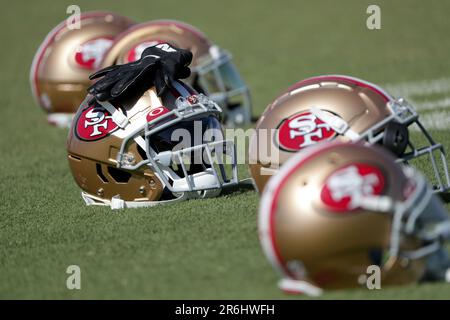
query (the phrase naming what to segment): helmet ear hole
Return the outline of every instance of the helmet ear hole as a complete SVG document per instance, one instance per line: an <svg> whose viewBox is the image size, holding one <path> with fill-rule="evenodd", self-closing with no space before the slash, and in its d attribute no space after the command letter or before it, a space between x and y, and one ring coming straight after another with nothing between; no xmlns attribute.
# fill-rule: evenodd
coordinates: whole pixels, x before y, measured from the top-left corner
<svg viewBox="0 0 450 320"><path fill-rule="evenodd" d="M132 174L128 172L114 167L108 166L108 168L107 170L110 176L118 183L127 183L130 179L132 175Z"/></svg>
<svg viewBox="0 0 450 320"><path fill-rule="evenodd" d="M409 137L409 133L407 127L397 122L390 122L386 127L384 131L383 146L393 153L398 157L402 156L406 149L408 145Z"/></svg>

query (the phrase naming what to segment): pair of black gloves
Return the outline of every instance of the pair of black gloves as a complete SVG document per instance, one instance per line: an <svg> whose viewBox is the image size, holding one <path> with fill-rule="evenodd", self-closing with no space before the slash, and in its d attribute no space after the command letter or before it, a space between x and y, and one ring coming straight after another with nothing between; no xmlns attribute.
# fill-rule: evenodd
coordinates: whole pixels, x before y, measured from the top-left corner
<svg viewBox="0 0 450 320"><path fill-rule="evenodd" d="M192 60L192 54L190 51L174 47L166 43L161 43L144 50L140 59L136 61L121 65L114 65L100 70L89 77L91 80L101 78L88 88L88 92L94 96L97 100L102 101L117 100L124 96L133 96L140 97L147 90L155 85L158 96L162 95L171 87L174 80L186 78L190 76L190 69L188 67Z"/></svg>

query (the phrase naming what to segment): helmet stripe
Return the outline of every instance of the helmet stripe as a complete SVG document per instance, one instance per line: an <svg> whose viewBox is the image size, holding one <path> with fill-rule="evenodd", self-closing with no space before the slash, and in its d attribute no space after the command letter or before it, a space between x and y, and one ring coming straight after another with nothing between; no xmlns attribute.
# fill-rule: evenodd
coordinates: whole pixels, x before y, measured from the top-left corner
<svg viewBox="0 0 450 320"><path fill-rule="evenodd" d="M322 75L324 76L319 76L306 79L298 82L287 89L286 92L290 92L300 87L313 83L321 82L326 81L346 81L351 83L357 86L367 88L371 90L379 95L387 102L394 98L382 88L372 83L363 80L358 78L348 76L340 75Z"/></svg>

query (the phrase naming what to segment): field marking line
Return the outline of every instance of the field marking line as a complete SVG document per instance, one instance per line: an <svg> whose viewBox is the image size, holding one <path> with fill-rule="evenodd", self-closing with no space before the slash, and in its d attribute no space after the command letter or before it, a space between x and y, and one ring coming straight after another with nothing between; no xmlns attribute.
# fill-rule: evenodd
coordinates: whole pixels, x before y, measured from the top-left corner
<svg viewBox="0 0 450 320"><path fill-rule="evenodd" d="M384 86L388 92L397 97L403 97L409 101L417 111L427 111L429 112L420 113L420 120L426 128L442 130L448 130L450 126L450 77L441 77L443 78L396 83L385 84ZM432 97L426 98L428 96L437 94L445 96L443 97ZM411 127L414 131L419 130L415 126ZM426 101L416 101L420 98Z"/></svg>
<svg viewBox="0 0 450 320"><path fill-rule="evenodd" d="M386 90L391 93L396 95L409 96L409 97L418 95L419 96L435 94L450 92L450 78L439 78L437 79L415 81L399 83L389 83L385 85Z"/></svg>

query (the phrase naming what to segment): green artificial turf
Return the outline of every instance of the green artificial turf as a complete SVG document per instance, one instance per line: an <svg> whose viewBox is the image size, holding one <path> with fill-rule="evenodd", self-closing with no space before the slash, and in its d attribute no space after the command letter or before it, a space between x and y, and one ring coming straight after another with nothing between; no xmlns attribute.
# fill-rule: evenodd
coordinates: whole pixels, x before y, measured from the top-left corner
<svg viewBox="0 0 450 320"><path fill-rule="evenodd" d="M261 252L257 235L256 216L259 196L251 190L212 199L191 201L162 207L116 211L100 207L86 207L68 169L65 147L67 131L48 126L44 114L35 104L31 96L28 74L34 52L49 30L66 17L66 8L75 1L17 1L9 2L0 13L2 46L0 55L0 298L60 298L64 299L81 298L169 299L296 298L282 294L276 287L277 276ZM260 114L268 103L288 86L305 77L334 73L348 74L381 84L444 78L450 76L450 21L448 17L450 2L443 0L421 1L324 1L240 1L236 0L216 1L82 1L76 0L82 10L108 10L120 13L141 22L164 18L178 19L195 25L202 30L215 42L233 53L235 62L252 91L255 115ZM450 299L450 284L427 284L371 291L367 290L338 291L326 293L323 299ZM366 9L369 4L380 4L382 11L382 30L370 31L366 28ZM82 290L67 290L66 285L66 268L70 265L79 265L82 273ZM450 150L449 131L433 131L435 137ZM242 167L242 177L247 176L246 167ZM449 92L440 96L450 97Z"/></svg>

